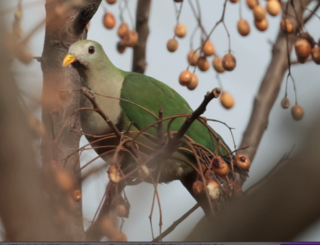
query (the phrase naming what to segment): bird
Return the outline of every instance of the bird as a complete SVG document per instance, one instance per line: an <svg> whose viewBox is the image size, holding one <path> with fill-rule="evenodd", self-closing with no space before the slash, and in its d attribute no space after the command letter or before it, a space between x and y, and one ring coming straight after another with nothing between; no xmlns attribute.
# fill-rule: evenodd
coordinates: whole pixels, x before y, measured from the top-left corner
<svg viewBox="0 0 320 245"><path fill-rule="evenodd" d="M172 117L184 113L191 114L193 111L185 99L173 89L164 83L144 74L124 71L118 68L114 65L106 54L101 44L92 40L83 40L73 43L69 48L68 53L63 61L63 67L68 67L70 65L78 71L81 79L81 86L89 89L96 94L95 98L97 103L103 111L110 119L121 133L127 137L134 138L139 131L151 124L157 122L156 118L152 114L159 115L159 108L163 109L164 118ZM197 167L197 163L193 155L186 151L182 150L178 150L172 154L172 158L166 160L162 165L161 171L156 159L147 165L151 172L155 172L154 179L156 179L160 171L158 183L168 183L175 180L180 180L191 193L192 184L197 175L193 167L185 161L188 161ZM97 138L91 135L104 135L113 133L112 130L101 116L96 112L92 110L80 110L80 117L81 127L87 138L99 155L111 149L106 146L114 146L119 144L119 138L107 139L103 141L97 142ZM217 146L217 139L210 136L208 129L200 122L195 120L185 134L195 142L214 152ZM160 148L155 139L158 135L156 127L150 127L145 134L137 138L141 145L148 146L152 146L156 149ZM136 167L128 153L121 164L121 169L127 173ZM172 121L170 128L171 131L178 131L185 120L182 116ZM91 101L82 96L80 107L93 108ZM223 147L217 151L217 155L223 156L227 160L228 152ZM150 155L154 150L141 146L138 149ZM163 130L166 134L170 119L163 122ZM219 134L217 134L220 139L226 146L231 153L231 151ZM111 160L109 158L102 156L105 161ZM151 182L151 179L146 178L146 182Z"/></svg>

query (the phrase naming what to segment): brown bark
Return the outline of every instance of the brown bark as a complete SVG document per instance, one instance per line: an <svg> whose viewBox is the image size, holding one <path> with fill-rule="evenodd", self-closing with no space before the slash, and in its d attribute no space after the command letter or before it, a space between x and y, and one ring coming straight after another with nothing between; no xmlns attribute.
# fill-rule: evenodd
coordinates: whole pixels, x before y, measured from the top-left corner
<svg viewBox="0 0 320 245"><path fill-rule="evenodd" d="M253 160L263 135L268 126L268 121L270 112L278 96L280 90L284 75L288 68L287 52L286 35L280 30L272 51L272 57L269 66L261 83L258 93L255 97L254 104L250 119L246 129L244 133L240 148L247 146L249 146L249 148L241 152L248 156L251 161ZM304 10L305 9L300 7L300 0L294 0L294 4L296 7L296 11L301 21ZM293 45L297 38L297 34L290 34L288 41L288 49L291 54ZM309 0L302 0L302 5L307 6L311 1ZM290 16L295 16L293 9L290 5L289 11ZM297 24L296 20L289 17L293 23Z"/></svg>
<svg viewBox="0 0 320 245"><path fill-rule="evenodd" d="M148 24L151 2L151 0L138 0L136 16L136 30L138 33L139 37L138 42L134 48L133 56L132 71L135 72L144 74L147 65L146 58L146 44L149 33L149 28Z"/></svg>
<svg viewBox="0 0 320 245"><path fill-rule="evenodd" d="M320 182L319 174L320 170L320 154L318 144L320 139L319 120L311 129L304 143L304 147L299 154L295 156L281 167L278 171L274 172L269 178L258 186L253 191L232 203L216 216L211 223L203 219L196 227L186 240L191 241L256 242L265 242L292 241L297 235L315 222L320 216L320 197L318 193Z"/></svg>
<svg viewBox="0 0 320 245"><path fill-rule="evenodd" d="M3 39L5 32L1 27L0 44L0 82L1 86L0 93L0 110L1 114L0 127L0 197L0 216L6 232L6 241L54 241L67 239L61 227L56 224L52 215L50 204L46 199L41 178L40 170L38 166L32 145L32 138L25 111L22 110L18 95L17 86L11 73L11 59Z"/></svg>
<svg viewBox="0 0 320 245"><path fill-rule="evenodd" d="M76 70L72 67L62 68L62 62L67 53L69 46L73 43L79 40L86 39L87 33L85 26L90 20L100 5L101 0L86 0L84 6L72 7L58 16L55 9L66 1L60 0L46 0L46 12L47 16L44 48L41 60L41 65L43 73L43 80L42 119L48 133L43 139L42 146L42 157L44 165L52 160L54 160L61 163L71 153L79 149L79 144L80 136L69 129L80 131L80 124L77 115L72 119L63 132L56 145L53 141L70 115L80 106L80 78ZM69 224L67 232L79 238L84 238L83 222L82 217L82 206L80 201L78 206L68 218ZM65 167L69 172L74 173L79 171L79 166L78 155L73 155L66 163Z"/></svg>

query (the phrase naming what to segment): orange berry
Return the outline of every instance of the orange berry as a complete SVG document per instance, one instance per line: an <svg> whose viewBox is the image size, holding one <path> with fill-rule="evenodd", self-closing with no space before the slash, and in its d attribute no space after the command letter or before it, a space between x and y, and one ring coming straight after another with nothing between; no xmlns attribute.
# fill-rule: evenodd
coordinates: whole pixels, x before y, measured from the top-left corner
<svg viewBox="0 0 320 245"><path fill-rule="evenodd" d="M241 34L239 35L246 36L250 33L250 27L248 23L245 19L240 19L237 24L238 32Z"/></svg>
<svg viewBox="0 0 320 245"><path fill-rule="evenodd" d="M320 64L320 47L314 47L311 52L313 61L317 64Z"/></svg>
<svg viewBox="0 0 320 245"><path fill-rule="evenodd" d="M115 183L118 183L119 182L121 178L117 168L116 166L111 166L110 168L109 166L108 172L107 170L108 176L110 180L111 181Z"/></svg>
<svg viewBox="0 0 320 245"><path fill-rule="evenodd" d="M190 90L194 90L198 85L198 77L194 74L192 74L191 79L189 82L188 84L187 82L187 88Z"/></svg>
<svg viewBox="0 0 320 245"><path fill-rule="evenodd" d="M113 4L116 3L117 0L107 0L105 1L109 4Z"/></svg>
<svg viewBox="0 0 320 245"><path fill-rule="evenodd" d="M122 41L123 45L130 47L134 47L137 44L138 40L139 37L137 32L135 31L137 30L130 30L132 31L128 31L125 36L124 36Z"/></svg>
<svg viewBox="0 0 320 245"><path fill-rule="evenodd" d="M247 6L251 9L253 9L257 4L257 0L246 0Z"/></svg>
<svg viewBox="0 0 320 245"><path fill-rule="evenodd" d="M186 27L182 24L178 23L180 24L177 24L174 31L175 31L175 35L180 38L182 38L186 35L187 31Z"/></svg>
<svg viewBox="0 0 320 245"><path fill-rule="evenodd" d="M223 73L225 70L222 64L222 58L217 56L213 59L212 63L213 67L215 70L216 71L219 73Z"/></svg>
<svg viewBox="0 0 320 245"><path fill-rule="evenodd" d="M297 56L300 60L300 61L308 58L311 53L311 46L309 42L305 39L304 38L300 38L296 41L295 46L295 51Z"/></svg>
<svg viewBox="0 0 320 245"><path fill-rule="evenodd" d="M225 55L222 60L222 65L225 70L230 71L234 70L234 69L236 66L236 60L234 56L230 53L229 53Z"/></svg>
<svg viewBox="0 0 320 245"><path fill-rule="evenodd" d="M192 189L194 194L197 195L201 195L199 194L203 193L204 187L203 183L200 181L195 181L193 184Z"/></svg>
<svg viewBox="0 0 320 245"><path fill-rule="evenodd" d="M213 169L216 175L221 176L226 176L229 172L229 168L225 161L220 157L214 157L213 160Z"/></svg>
<svg viewBox="0 0 320 245"><path fill-rule="evenodd" d="M184 70L186 71L181 72L179 77L179 81L182 86L188 86L186 85L190 82L192 75L188 70Z"/></svg>
<svg viewBox="0 0 320 245"><path fill-rule="evenodd" d="M248 170L250 167L251 163L249 159L246 155L242 154L238 154L235 158L235 161L238 166L242 169L244 170Z"/></svg>
<svg viewBox="0 0 320 245"><path fill-rule="evenodd" d="M169 52L175 52L178 48L179 45L177 40L175 39L170 39L167 43L167 48Z"/></svg>
<svg viewBox="0 0 320 245"><path fill-rule="evenodd" d="M115 25L116 23L116 21L112 13L110 12L106 12L103 18L103 22L104 26L108 29L112 29Z"/></svg>
<svg viewBox="0 0 320 245"><path fill-rule="evenodd" d="M231 94L227 92L223 92L220 96L220 101L223 107L227 109L229 109L233 107L234 105L234 100Z"/></svg>
<svg viewBox="0 0 320 245"><path fill-rule="evenodd" d="M299 121L303 118L304 114L304 112L303 108L299 105L296 105L292 107L291 112L292 116L294 120Z"/></svg>
<svg viewBox="0 0 320 245"><path fill-rule="evenodd" d="M117 44L117 49L120 54L121 54L126 50L126 46L122 43L124 42L119 41Z"/></svg>
<svg viewBox="0 0 320 245"><path fill-rule="evenodd" d="M276 16L280 13L281 9L281 5L280 4L277 0L269 0L267 3L267 12L272 16Z"/></svg>
<svg viewBox="0 0 320 245"><path fill-rule="evenodd" d="M86 29L89 30L90 24L90 22L88 22L86 26Z"/></svg>
<svg viewBox="0 0 320 245"><path fill-rule="evenodd" d="M121 204L116 206L116 210L117 216L122 217L124 217L125 216L127 212L126 213L126 209L124 205Z"/></svg>
<svg viewBox="0 0 320 245"><path fill-rule="evenodd" d="M210 56L214 54L215 50L214 45L208 40L205 44L203 48L203 52L206 56Z"/></svg>
<svg viewBox="0 0 320 245"><path fill-rule="evenodd" d="M268 27L268 21L265 17L264 19L260 21L256 20L254 21L256 28L260 31L265 31Z"/></svg>
<svg viewBox="0 0 320 245"><path fill-rule="evenodd" d="M82 195L81 190L77 189L78 190L74 190L72 194L72 197L75 202L77 202L81 201L82 197Z"/></svg>
<svg viewBox="0 0 320 245"><path fill-rule="evenodd" d="M207 183L207 187L206 185L210 198L211 196L211 199L215 200L219 198L220 194L220 189L218 183L212 180L208 180Z"/></svg>
<svg viewBox="0 0 320 245"><path fill-rule="evenodd" d="M280 27L283 32L286 33L290 34L294 32L295 29L292 23L289 19L282 19L280 23Z"/></svg>
<svg viewBox="0 0 320 245"><path fill-rule="evenodd" d="M198 61L198 65L197 63L199 69L202 71L207 71L209 69L210 65L208 61L205 57L200 57Z"/></svg>
<svg viewBox="0 0 320 245"><path fill-rule="evenodd" d="M120 38L124 38L129 31L129 28L127 24L123 22L119 27L117 31L117 33Z"/></svg>
<svg viewBox="0 0 320 245"><path fill-rule="evenodd" d="M255 18L255 20L261 21L266 18L266 9L264 8L260 5L256 5L253 9L253 13Z"/></svg>
<svg viewBox="0 0 320 245"><path fill-rule="evenodd" d="M283 109L287 109L290 105L290 103L289 99L285 97L285 99L284 97L281 101L281 105Z"/></svg>
<svg viewBox="0 0 320 245"><path fill-rule="evenodd" d="M187 58L190 65L195 66L196 66L199 59L199 55L193 50L191 50L188 55Z"/></svg>

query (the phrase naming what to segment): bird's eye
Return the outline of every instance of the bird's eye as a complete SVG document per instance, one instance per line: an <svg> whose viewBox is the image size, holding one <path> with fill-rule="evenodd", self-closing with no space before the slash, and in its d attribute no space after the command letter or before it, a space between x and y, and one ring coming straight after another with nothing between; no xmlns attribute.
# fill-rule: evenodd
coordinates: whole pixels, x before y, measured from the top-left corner
<svg viewBox="0 0 320 245"><path fill-rule="evenodd" d="M96 51L95 50L93 46L90 46L88 50L89 53L92 54Z"/></svg>

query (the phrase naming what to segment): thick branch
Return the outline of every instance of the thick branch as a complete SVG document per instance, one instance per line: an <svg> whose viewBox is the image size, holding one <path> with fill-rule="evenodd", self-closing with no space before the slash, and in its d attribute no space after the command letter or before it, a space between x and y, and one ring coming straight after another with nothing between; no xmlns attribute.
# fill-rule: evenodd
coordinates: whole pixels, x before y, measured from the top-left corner
<svg viewBox="0 0 320 245"><path fill-rule="evenodd" d="M288 67L286 37L284 33L280 30L275 44L272 51L272 57L269 66L261 83L259 91L255 97L254 104L250 119L247 127L244 133L240 148L247 146L251 146L243 152L249 157L251 161L253 160L261 140L264 132L267 128L269 115L272 108L278 96L284 75ZM297 39L297 35L289 35L288 42L288 50L291 52L294 43ZM304 10L299 7L295 8L300 18L303 14ZM305 7L312 0L302 0ZM289 12L294 16L293 10L290 5ZM296 6L299 6L299 0L294 0ZM295 23L297 21L291 20Z"/></svg>
<svg viewBox="0 0 320 245"><path fill-rule="evenodd" d="M138 0L136 16L136 30L138 33L139 37L138 42L134 48L133 56L132 71L135 72L144 74L147 65L146 60L146 44L149 33L149 29L148 24L150 9L151 4L151 0Z"/></svg>

